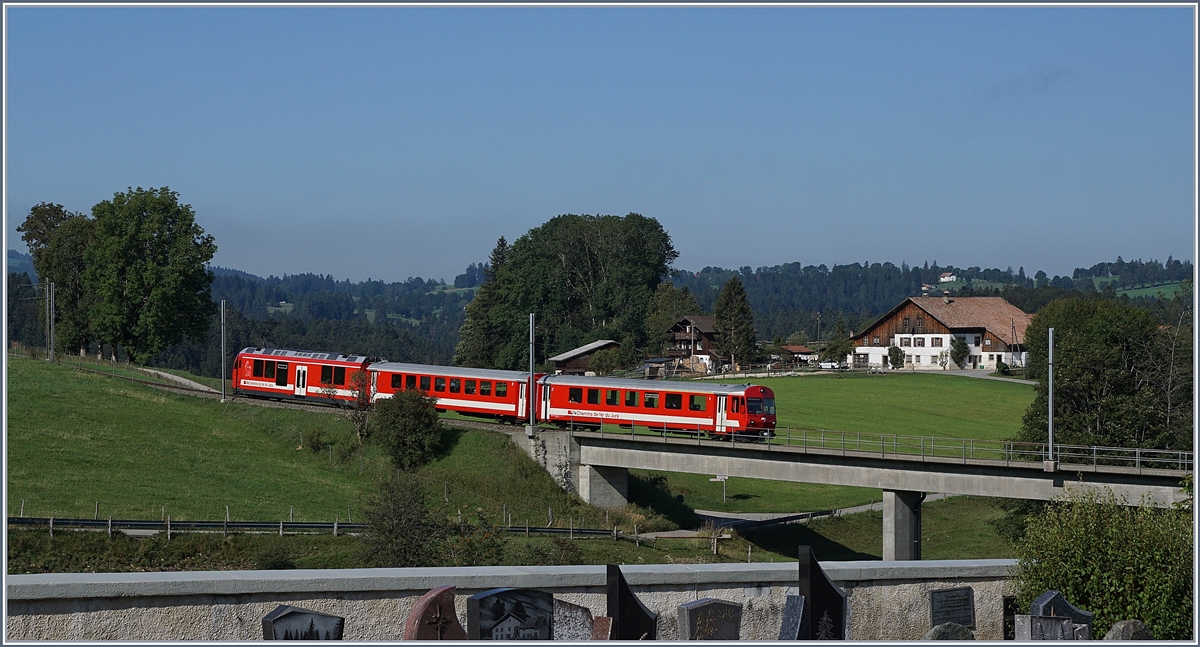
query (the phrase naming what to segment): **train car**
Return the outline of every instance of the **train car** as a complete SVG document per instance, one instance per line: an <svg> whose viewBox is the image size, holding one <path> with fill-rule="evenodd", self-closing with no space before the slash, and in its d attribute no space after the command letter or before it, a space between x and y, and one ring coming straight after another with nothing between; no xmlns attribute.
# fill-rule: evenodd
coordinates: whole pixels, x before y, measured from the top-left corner
<svg viewBox="0 0 1200 647"><path fill-rule="evenodd" d="M235 359L232 371L233 394L237 395L285 400L298 400L336 404L352 402L356 399L354 376L356 372L362 371L381 358L362 355L346 355L337 353L248 347L239 352Z"/></svg>
<svg viewBox="0 0 1200 647"><path fill-rule="evenodd" d="M526 372L385 362L369 365L369 370L374 376L375 400L389 398L399 391L416 390L436 399L438 411L454 411L463 415L492 418L504 422L516 422L528 419L528 399L529 376Z"/></svg>
<svg viewBox="0 0 1200 647"><path fill-rule="evenodd" d="M773 437L776 424L774 396L770 388L748 384L734 385L555 375L540 380L539 419L563 427L573 426L596 427L602 423L626 426L636 425L678 432L703 434L716 438L752 438L763 440Z"/></svg>

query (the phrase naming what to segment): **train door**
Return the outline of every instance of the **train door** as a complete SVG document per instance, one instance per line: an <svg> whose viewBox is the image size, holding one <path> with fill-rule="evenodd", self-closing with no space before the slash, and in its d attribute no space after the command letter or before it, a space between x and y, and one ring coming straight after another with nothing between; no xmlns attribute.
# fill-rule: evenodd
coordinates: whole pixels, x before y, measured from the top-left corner
<svg viewBox="0 0 1200 647"><path fill-rule="evenodd" d="M298 363L296 369L295 388L294 392L296 396L305 396L307 392L307 366Z"/></svg>
<svg viewBox="0 0 1200 647"><path fill-rule="evenodd" d="M715 423L715 433L722 433L726 431L727 397L724 395L718 395L717 398L716 416Z"/></svg>
<svg viewBox="0 0 1200 647"><path fill-rule="evenodd" d="M527 402L530 400L527 398L528 382L527 381L520 384L518 394L519 392L517 415L518 419L528 419L528 415Z"/></svg>
<svg viewBox="0 0 1200 647"><path fill-rule="evenodd" d="M551 389L549 383L542 382L540 385L542 405L539 417L540 420L550 420L550 395Z"/></svg>

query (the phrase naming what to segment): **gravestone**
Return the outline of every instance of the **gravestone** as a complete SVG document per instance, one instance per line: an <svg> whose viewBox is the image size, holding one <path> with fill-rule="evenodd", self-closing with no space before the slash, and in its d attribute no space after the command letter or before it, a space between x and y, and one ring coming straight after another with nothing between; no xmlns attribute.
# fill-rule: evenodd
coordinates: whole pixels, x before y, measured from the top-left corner
<svg viewBox="0 0 1200 647"><path fill-rule="evenodd" d="M593 618L592 633L590 640L597 641L601 641L616 640L612 632L613 626L612 618L607 616L600 616Z"/></svg>
<svg viewBox="0 0 1200 647"><path fill-rule="evenodd" d="M264 640L343 640L344 618L286 605L280 605L262 619L263 636Z"/></svg>
<svg viewBox="0 0 1200 647"><path fill-rule="evenodd" d="M592 639L594 621L591 612L588 608L555 599L553 603L553 641L587 641Z"/></svg>
<svg viewBox="0 0 1200 647"><path fill-rule="evenodd" d="M799 640L808 635L808 627L803 625L804 597L797 595L786 595L778 641L794 641Z"/></svg>
<svg viewBox="0 0 1200 647"><path fill-rule="evenodd" d="M922 636L921 640L952 640L961 641L976 640L972 631L965 626L954 622L946 622L934 626Z"/></svg>
<svg viewBox="0 0 1200 647"><path fill-rule="evenodd" d="M1017 613L1017 604L1015 596L1005 596L1002 598L1003 620L1003 640L1015 640L1015 616Z"/></svg>
<svg viewBox="0 0 1200 647"><path fill-rule="evenodd" d="M607 567L607 615L612 618L612 628L611 635L613 640L657 640L657 614L649 610L632 592L618 566L610 564Z"/></svg>
<svg viewBox="0 0 1200 647"><path fill-rule="evenodd" d="M808 629L807 635L801 636L800 640L847 640L846 626L849 615L846 594L831 581L813 557L811 547L802 545L799 548L799 581L798 592L805 600L802 623Z"/></svg>
<svg viewBox="0 0 1200 647"><path fill-rule="evenodd" d="M1070 617L1075 624L1086 625L1090 627L1093 623L1093 613L1077 608L1066 600L1058 591L1051 590L1046 592L1031 603L1030 616L1061 616Z"/></svg>
<svg viewBox="0 0 1200 647"><path fill-rule="evenodd" d="M417 602L407 618L402 635L402 640L466 640L467 635L458 620L455 610L455 586L449 585L436 588L423 595Z"/></svg>
<svg viewBox="0 0 1200 647"><path fill-rule="evenodd" d="M704 598L678 606L678 640L712 640L735 641L739 639L742 610L742 604L710 598Z"/></svg>
<svg viewBox="0 0 1200 647"><path fill-rule="evenodd" d="M1015 618L1015 640L1020 641L1066 640L1076 640L1076 635L1074 629L1075 625L1070 617L1060 616L1038 616L1018 614Z"/></svg>
<svg viewBox="0 0 1200 647"><path fill-rule="evenodd" d="M976 628L973 590L970 586L950 589L935 590L929 592L930 615L930 628L947 623L954 623L969 628Z"/></svg>
<svg viewBox="0 0 1200 647"><path fill-rule="evenodd" d="M1114 624L1108 633L1106 633L1103 639L1107 641L1116 640L1124 640L1147 641L1154 640L1154 637L1144 623L1138 620L1121 620Z"/></svg>
<svg viewBox="0 0 1200 647"><path fill-rule="evenodd" d="M467 634L469 640L549 640L553 637L554 603L552 593L532 589L498 588L470 596L467 601Z"/></svg>

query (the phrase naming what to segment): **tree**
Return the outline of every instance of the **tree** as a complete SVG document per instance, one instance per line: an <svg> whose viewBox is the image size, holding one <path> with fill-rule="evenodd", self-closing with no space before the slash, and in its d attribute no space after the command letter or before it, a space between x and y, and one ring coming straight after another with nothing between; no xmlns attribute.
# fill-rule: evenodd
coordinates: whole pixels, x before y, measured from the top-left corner
<svg viewBox="0 0 1200 647"><path fill-rule="evenodd" d="M143 189L138 187L94 205L95 239L87 248L84 282L96 299L92 311L92 325L98 339L113 344L115 358L117 346L124 348L135 361L143 361L185 337L199 338L208 330L211 315L216 309L209 295L213 276L205 267L217 250L213 238L197 225L190 205L180 205L177 193L166 187L159 189Z"/></svg>
<svg viewBox="0 0 1200 647"><path fill-rule="evenodd" d="M421 481L412 473L402 472L390 475L380 482L376 491L364 501L363 514L368 528L363 537L364 548L369 561L380 567L417 567L438 565L439 545L445 538L445 528L435 520L427 502L428 495Z"/></svg>
<svg viewBox="0 0 1200 647"><path fill-rule="evenodd" d="M1193 565L1192 512L1183 508L1164 510L1146 506L1132 507L1109 492L1102 494L1089 490L1050 504L1040 513L1029 517L1023 539L1015 545L1019 560L1016 578L1019 608L1027 608L1034 598L1049 590L1058 590L1071 602L1094 613L1093 633L1102 636L1118 620L1135 619L1143 621L1158 640L1192 640Z"/></svg>
<svg viewBox="0 0 1200 647"><path fill-rule="evenodd" d="M896 346L890 346L888 350L888 357L892 369L902 369L904 365L905 355L902 349Z"/></svg>
<svg viewBox="0 0 1200 647"><path fill-rule="evenodd" d="M380 400L375 406L376 429L373 435L379 445L392 459L397 468L407 471L423 466L431 460L440 444L442 424L437 414L435 400L415 390L406 390L396 393L393 397Z"/></svg>
<svg viewBox="0 0 1200 647"><path fill-rule="evenodd" d="M505 286L497 282L497 276L507 265L509 247L505 238L501 235L491 254L489 262L483 267L484 281L473 299L467 306L465 320L459 332L460 339L455 349L453 363L460 366L481 367L496 367L496 347L500 337L507 334L510 323L504 320L518 315L513 309L504 306L505 298Z"/></svg>
<svg viewBox="0 0 1200 647"><path fill-rule="evenodd" d="M965 365L970 354L970 349L966 342L962 337L956 336L952 336L951 343L950 359L961 369L965 368Z"/></svg>
<svg viewBox="0 0 1200 647"><path fill-rule="evenodd" d="M355 429L357 439L360 445L366 442L368 434L368 425L371 413L371 381L369 373L363 370L355 370L350 375L349 384L353 400L351 404L350 420Z"/></svg>
<svg viewBox="0 0 1200 647"><path fill-rule="evenodd" d="M91 340L90 295L84 284L86 250L93 241L95 232L94 222L81 213L69 212L60 205L43 202L33 207L23 222L17 229L30 250L35 270L43 286L55 283L55 340L57 349L79 350L82 356ZM38 315L44 322L44 310Z"/></svg>
<svg viewBox="0 0 1200 647"><path fill-rule="evenodd" d="M835 327L827 344L821 349L819 356L822 361L835 361L840 363L846 361L847 356L854 354L854 345L847 327L844 317L839 316L835 323Z"/></svg>
<svg viewBox="0 0 1200 647"><path fill-rule="evenodd" d="M703 314L694 296L686 286L678 290L669 280L659 283L650 301L646 319L646 335L651 352L659 352L667 342L664 335L669 328L686 316Z"/></svg>
<svg viewBox="0 0 1200 647"><path fill-rule="evenodd" d="M808 344L808 338L806 332L802 331L803 330L794 332L788 336L786 343L789 345L798 345L802 346Z"/></svg>
<svg viewBox="0 0 1200 647"><path fill-rule="evenodd" d="M22 223L16 230L22 234L22 241L26 243L32 257L35 270L41 277L42 273L43 252L60 226L69 219L83 217L84 214L67 211L62 205L43 202L31 208L30 212Z"/></svg>
<svg viewBox="0 0 1200 647"><path fill-rule="evenodd" d="M727 281L717 298L714 307L714 311L717 347L723 352L729 355L731 362L736 368L738 359L747 364L753 360L757 350L754 323L754 316L748 301L745 290L740 279L736 275Z"/></svg>
<svg viewBox="0 0 1200 647"><path fill-rule="evenodd" d="M621 358L618 350L613 348L599 350L593 354L588 363L588 369L598 375L609 375L621 368Z"/></svg>
<svg viewBox="0 0 1200 647"><path fill-rule="evenodd" d="M1027 374L1038 380L1035 399L1025 414L1019 440L1044 442L1048 423L1048 328L1055 328L1055 442L1064 444L1161 449L1191 449L1191 397L1183 397L1176 388L1184 382L1190 395L1192 352L1178 337L1191 338L1190 319L1184 318L1175 329L1161 329L1150 313L1119 302L1099 299L1068 299L1050 303L1032 319L1026 331L1026 344L1029 351ZM1163 341L1174 336L1174 342ZM1163 377L1174 372L1174 378Z"/></svg>

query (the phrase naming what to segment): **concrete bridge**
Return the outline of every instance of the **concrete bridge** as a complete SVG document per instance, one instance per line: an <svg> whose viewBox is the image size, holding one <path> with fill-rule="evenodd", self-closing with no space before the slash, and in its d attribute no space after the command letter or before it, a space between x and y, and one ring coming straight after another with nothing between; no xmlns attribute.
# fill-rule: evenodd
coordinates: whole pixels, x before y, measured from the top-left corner
<svg viewBox="0 0 1200 647"><path fill-rule="evenodd" d="M960 457L923 451L919 454L888 452L882 440L877 451L864 450L861 442L847 450L844 436L840 447L813 446L806 440L802 446L729 442L680 437L549 430L539 429L530 437L516 430L512 440L545 467L563 485L589 503L610 508L627 503L629 468L874 488L883 490L883 560L920 560L920 504L926 492L1050 501L1071 489L1106 488L1134 504L1144 501L1162 508L1188 498L1179 487L1183 477L1192 472L1187 469L1151 469L1138 464L1127 466L1095 464L1081 465L1015 459L1011 452L996 458L978 458L987 452L968 452L965 443ZM1191 467L1190 456L1179 467Z"/></svg>

